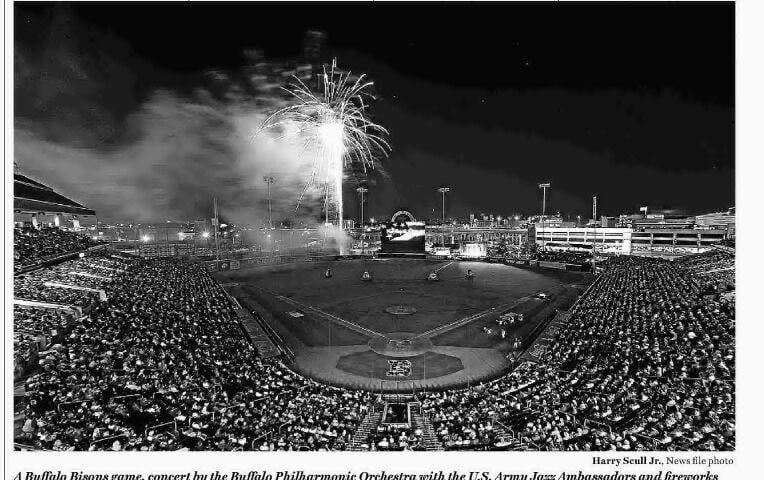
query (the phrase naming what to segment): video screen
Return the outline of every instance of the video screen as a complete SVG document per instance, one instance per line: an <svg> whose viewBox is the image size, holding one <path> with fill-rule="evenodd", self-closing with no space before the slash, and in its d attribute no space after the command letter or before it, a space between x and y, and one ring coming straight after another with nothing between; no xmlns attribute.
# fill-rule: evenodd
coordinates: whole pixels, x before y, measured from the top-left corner
<svg viewBox="0 0 764 480"><path fill-rule="evenodd" d="M411 222L402 222L390 223L381 227L381 253L425 253L425 226L424 222L409 221Z"/></svg>

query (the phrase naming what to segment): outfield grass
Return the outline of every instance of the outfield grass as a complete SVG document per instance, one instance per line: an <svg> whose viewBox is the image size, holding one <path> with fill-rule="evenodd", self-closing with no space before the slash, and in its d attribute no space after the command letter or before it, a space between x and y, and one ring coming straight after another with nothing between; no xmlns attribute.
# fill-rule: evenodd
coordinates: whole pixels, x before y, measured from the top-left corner
<svg viewBox="0 0 764 480"><path fill-rule="evenodd" d="M254 269L224 274L225 281L242 283L256 288L238 287L237 294L250 297L263 304L286 329L307 346L330 345L329 322L305 309L299 310L306 316L298 320L284 314L295 309L265 292L285 296L381 334L400 332L417 334L500 305L511 305L522 297L532 295L540 291L551 292L561 289L561 281L553 275L504 265L483 263L389 259L380 261L359 260L309 264L298 264ZM495 335L487 336L478 328L495 320L487 319L472 325L479 335L474 335L467 326L439 339L438 344L445 345L491 347L502 342L497 329ZM365 343L361 334L340 327L331 331L331 345L347 345ZM416 308L416 313L409 315L391 315L384 310L391 305L406 305ZM440 282L426 281L428 273L439 269ZM359 279L364 271L370 271L374 278L373 282L363 282ZM465 280L467 269L472 269L476 276L473 280ZM331 267L333 275L331 279L324 278L324 271Z"/></svg>

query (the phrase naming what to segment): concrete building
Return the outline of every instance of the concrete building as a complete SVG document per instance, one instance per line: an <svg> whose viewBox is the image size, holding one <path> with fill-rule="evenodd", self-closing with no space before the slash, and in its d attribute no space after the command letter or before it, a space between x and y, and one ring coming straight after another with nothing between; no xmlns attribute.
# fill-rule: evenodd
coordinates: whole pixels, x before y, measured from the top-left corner
<svg viewBox="0 0 764 480"><path fill-rule="evenodd" d="M721 212L717 212L696 216L696 225L701 228L723 229L727 231L727 235L730 239L735 237L735 206L725 211Z"/></svg>
<svg viewBox="0 0 764 480"><path fill-rule="evenodd" d="M575 251L586 251L600 253L627 254L631 253L631 238L632 230L628 228L604 228L582 227L547 227L541 228L540 226L535 229L535 238L536 244L550 250Z"/></svg>
<svg viewBox="0 0 764 480"><path fill-rule="evenodd" d="M632 232L632 254L680 254L699 253L708 250L725 238L727 230L717 229L681 228L676 229L664 228L648 228Z"/></svg>
<svg viewBox="0 0 764 480"><path fill-rule="evenodd" d="M536 229L534 237L536 244L550 250L571 251L587 251L597 253L648 255L679 255L707 251L726 237L726 229L676 228L651 228L636 230L629 228L585 228L554 228Z"/></svg>

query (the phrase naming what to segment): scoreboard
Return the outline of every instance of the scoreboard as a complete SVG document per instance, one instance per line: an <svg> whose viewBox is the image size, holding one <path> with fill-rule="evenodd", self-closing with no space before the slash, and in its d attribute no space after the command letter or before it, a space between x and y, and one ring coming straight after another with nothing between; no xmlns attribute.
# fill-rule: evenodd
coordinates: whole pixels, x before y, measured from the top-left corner
<svg viewBox="0 0 764 480"><path fill-rule="evenodd" d="M399 221L386 224L381 227L381 253L402 253L423 254L425 251L425 226L424 222L416 221Z"/></svg>

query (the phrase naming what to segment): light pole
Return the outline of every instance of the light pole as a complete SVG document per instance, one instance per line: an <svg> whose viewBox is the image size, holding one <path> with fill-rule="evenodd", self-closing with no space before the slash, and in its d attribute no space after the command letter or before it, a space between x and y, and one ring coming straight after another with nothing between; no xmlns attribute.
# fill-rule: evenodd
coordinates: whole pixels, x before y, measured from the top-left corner
<svg viewBox="0 0 764 480"><path fill-rule="evenodd" d="M545 207L546 205L546 190L551 187L551 183L540 183L539 188L543 190L542 211L541 221L542 245L542 251L545 247L544 228Z"/></svg>
<svg viewBox="0 0 764 480"><path fill-rule="evenodd" d="M362 256L365 252L364 247L364 238L365 234L364 223L364 213L363 215L364 207L364 194L368 192L368 188L361 186L355 190L361 194L360 212L361 212L360 218L361 234L362 232L361 238L362 252Z"/></svg>
<svg viewBox="0 0 764 480"><path fill-rule="evenodd" d="M592 201L592 210L593 224L592 222L593 230L593 252L592 265L593 273L596 274L596 249L597 245L596 230L597 203L597 197L595 194ZM603 242L604 240L604 231L603 233Z"/></svg>
<svg viewBox="0 0 764 480"><path fill-rule="evenodd" d="M551 183L541 183L540 185L539 183L539 188L543 190L542 211L542 220L545 215L546 195L546 189L551 187Z"/></svg>
<svg viewBox="0 0 764 480"><path fill-rule="evenodd" d="M445 223L445 194L450 192L450 187L441 187L436 190L442 194L442 221L441 225L442 241L442 245L445 246L445 233L444 229Z"/></svg>
<svg viewBox="0 0 764 480"><path fill-rule="evenodd" d="M213 198L214 218L214 237L215 245L216 267L216 271L219 267L219 259L220 261L219 250L218 238L219 228L219 219L218 214L217 201L216 197Z"/></svg>
<svg viewBox="0 0 764 480"><path fill-rule="evenodd" d="M269 229L273 229L272 222L272 215L271 192L271 184L275 182L275 177L267 175L263 177L263 181L267 183L268 202L269 214L269 221L268 225Z"/></svg>

